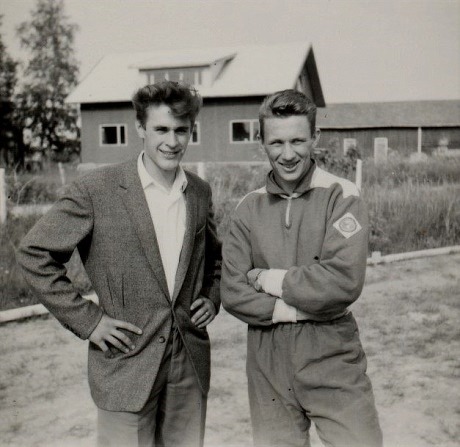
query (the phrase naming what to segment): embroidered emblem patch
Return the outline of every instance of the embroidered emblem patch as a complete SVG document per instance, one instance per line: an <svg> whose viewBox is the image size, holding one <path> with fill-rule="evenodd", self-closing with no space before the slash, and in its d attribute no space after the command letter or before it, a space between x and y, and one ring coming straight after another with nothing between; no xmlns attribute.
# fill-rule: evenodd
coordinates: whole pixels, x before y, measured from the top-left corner
<svg viewBox="0 0 460 447"><path fill-rule="evenodd" d="M347 239L361 230L361 226L354 216L348 212L334 223L333 226Z"/></svg>

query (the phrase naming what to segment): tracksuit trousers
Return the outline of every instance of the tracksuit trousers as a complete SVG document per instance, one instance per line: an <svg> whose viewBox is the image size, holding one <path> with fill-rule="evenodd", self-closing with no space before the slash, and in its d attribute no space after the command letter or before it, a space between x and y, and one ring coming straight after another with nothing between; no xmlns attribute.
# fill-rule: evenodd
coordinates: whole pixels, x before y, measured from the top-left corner
<svg viewBox="0 0 460 447"><path fill-rule="evenodd" d="M303 322L278 324L267 328L249 327L248 340L247 370L251 416L255 446L310 446L309 429L313 421L318 434L325 446L378 447L382 446L382 435L374 402L372 386L366 373L367 363L361 344L355 318L350 313L340 318L327 322L313 322L308 320Z"/></svg>

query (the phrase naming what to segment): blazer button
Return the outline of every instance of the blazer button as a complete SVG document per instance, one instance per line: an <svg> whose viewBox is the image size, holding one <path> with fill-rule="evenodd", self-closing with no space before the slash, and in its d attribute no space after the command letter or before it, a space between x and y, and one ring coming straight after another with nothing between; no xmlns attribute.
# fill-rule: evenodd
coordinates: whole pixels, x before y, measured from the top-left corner
<svg viewBox="0 0 460 447"><path fill-rule="evenodd" d="M162 343L166 342L165 341L165 337L164 336L160 336L159 338L159 342Z"/></svg>

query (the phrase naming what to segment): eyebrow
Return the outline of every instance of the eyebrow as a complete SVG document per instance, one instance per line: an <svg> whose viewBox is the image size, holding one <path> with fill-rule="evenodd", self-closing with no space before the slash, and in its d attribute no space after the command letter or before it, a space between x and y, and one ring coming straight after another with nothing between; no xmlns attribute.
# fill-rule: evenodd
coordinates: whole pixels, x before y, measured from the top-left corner
<svg viewBox="0 0 460 447"><path fill-rule="evenodd" d="M157 125L152 127L156 130L162 130L171 129L177 131L177 130L184 131L184 130L186 131L190 130L191 126L186 126L188 125L183 126L179 126L175 128L164 125Z"/></svg>

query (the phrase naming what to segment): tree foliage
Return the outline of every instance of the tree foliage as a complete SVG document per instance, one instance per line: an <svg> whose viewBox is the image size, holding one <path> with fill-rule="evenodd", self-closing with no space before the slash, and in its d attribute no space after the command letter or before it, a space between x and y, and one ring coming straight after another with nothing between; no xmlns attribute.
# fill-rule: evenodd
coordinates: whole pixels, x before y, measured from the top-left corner
<svg viewBox="0 0 460 447"><path fill-rule="evenodd" d="M38 0L29 20L21 23L17 30L21 46L30 52L30 58L25 66L24 75L25 80L18 98L19 108L21 112L22 124L28 138L28 144L32 150L38 150L55 160L67 161L72 154L79 151L79 130L77 124L77 108L65 103L65 98L76 85L79 71L77 62L74 55L74 38L78 26L69 22L65 14L63 0Z"/></svg>
<svg viewBox="0 0 460 447"><path fill-rule="evenodd" d="M17 70L18 62L14 60L8 53L0 33L0 120L1 124L0 129L0 166L11 165L15 163L17 148L15 141L18 133L18 129L15 124L15 116L14 95L17 82ZM0 28L2 24L2 16L0 16Z"/></svg>

